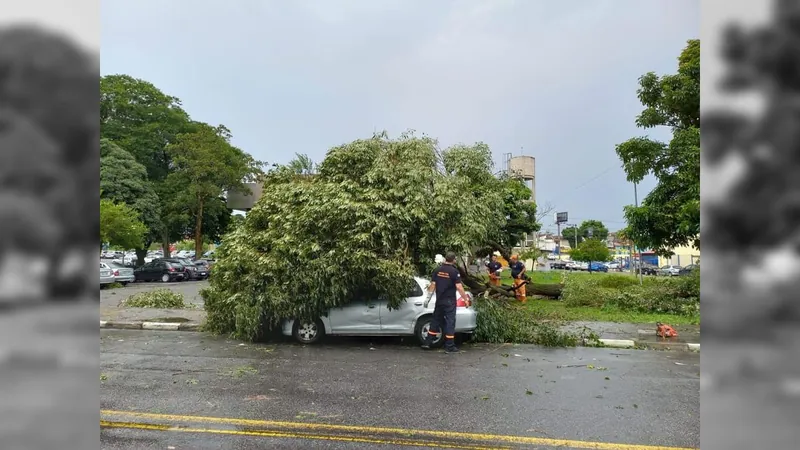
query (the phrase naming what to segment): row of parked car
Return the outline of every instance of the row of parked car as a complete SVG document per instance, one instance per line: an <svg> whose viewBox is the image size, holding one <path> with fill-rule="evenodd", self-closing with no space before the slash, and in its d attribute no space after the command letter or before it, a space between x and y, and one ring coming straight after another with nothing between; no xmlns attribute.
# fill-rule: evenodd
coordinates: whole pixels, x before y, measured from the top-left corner
<svg viewBox="0 0 800 450"><path fill-rule="evenodd" d="M100 261L100 286L118 282L123 285L138 281L152 281L171 282L207 279L210 276L214 261L202 259L193 261L186 258L156 258L135 269L117 261Z"/></svg>
<svg viewBox="0 0 800 450"><path fill-rule="evenodd" d="M617 262L607 263L593 262L589 263L572 261L551 261L550 266L552 269L563 270L601 272L616 271L621 270L621 266ZM641 271L644 275L661 276L685 276L691 274L694 270L699 269L699 264L692 264L682 267L678 265L665 265L661 267L647 264L642 264ZM637 266L635 270L640 270Z"/></svg>

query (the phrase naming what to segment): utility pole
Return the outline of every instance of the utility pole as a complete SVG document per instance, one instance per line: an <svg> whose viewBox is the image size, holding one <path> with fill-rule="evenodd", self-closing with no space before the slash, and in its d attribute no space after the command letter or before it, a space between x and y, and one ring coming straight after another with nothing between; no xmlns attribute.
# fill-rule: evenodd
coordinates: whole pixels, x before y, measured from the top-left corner
<svg viewBox="0 0 800 450"><path fill-rule="evenodd" d="M639 277L640 285L643 285L643 279L642 266L643 262L642 259L641 250L634 242L634 247L638 252L639 268L638 273L639 271ZM635 208L639 206L638 201L638 184L634 182Z"/></svg>
<svg viewBox="0 0 800 450"><path fill-rule="evenodd" d="M558 256L558 260L561 261L562 259L561 237L561 233L560 228L561 223L557 221L557 229L558 249L559 249Z"/></svg>

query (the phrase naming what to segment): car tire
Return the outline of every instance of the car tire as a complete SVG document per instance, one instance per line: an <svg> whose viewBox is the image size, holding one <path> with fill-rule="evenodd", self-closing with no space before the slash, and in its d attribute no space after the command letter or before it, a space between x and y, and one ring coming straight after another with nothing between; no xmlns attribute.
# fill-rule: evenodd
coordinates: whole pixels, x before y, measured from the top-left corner
<svg viewBox="0 0 800 450"><path fill-rule="evenodd" d="M171 280L171 276L170 278L169 274L163 274L161 277L161 281L165 283L170 282Z"/></svg>
<svg viewBox="0 0 800 450"><path fill-rule="evenodd" d="M415 337L419 344L421 345L425 343L432 319L432 315L427 315L419 318L415 327ZM444 340L441 335L433 341L432 347L440 347L444 344Z"/></svg>
<svg viewBox="0 0 800 450"><path fill-rule="evenodd" d="M325 333L324 326L320 320L317 320L313 322L302 322L295 319L292 330L292 337L299 343L305 345L311 345L320 341Z"/></svg>
<svg viewBox="0 0 800 450"><path fill-rule="evenodd" d="M120 282L120 283L123 287L127 286L129 282L125 281L127 282Z"/></svg>

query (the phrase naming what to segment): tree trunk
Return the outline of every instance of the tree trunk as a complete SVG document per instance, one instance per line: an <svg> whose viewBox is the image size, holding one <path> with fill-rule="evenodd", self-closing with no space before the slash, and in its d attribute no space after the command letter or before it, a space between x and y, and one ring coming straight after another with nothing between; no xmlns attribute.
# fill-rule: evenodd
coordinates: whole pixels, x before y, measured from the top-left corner
<svg viewBox="0 0 800 450"><path fill-rule="evenodd" d="M198 209L196 214L195 233L194 237L195 243L195 258L200 258L203 253L202 230L203 206L203 201L198 198Z"/></svg>
<svg viewBox="0 0 800 450"><path fill-rule="evenodd" d="M146 247L145 249L135 249L135 251L137 259L134 265L135 267L139 267L145 264L145 259L147 255L147 251Z"/></svg>
<svg viewBox="0 0 800 450"><path fill-rule="evenodd" d="M171 250L170 252L171 245L169 237L169 233L167 231L163 231L161 241L164 258L169 258L171 255Z"/></svg>

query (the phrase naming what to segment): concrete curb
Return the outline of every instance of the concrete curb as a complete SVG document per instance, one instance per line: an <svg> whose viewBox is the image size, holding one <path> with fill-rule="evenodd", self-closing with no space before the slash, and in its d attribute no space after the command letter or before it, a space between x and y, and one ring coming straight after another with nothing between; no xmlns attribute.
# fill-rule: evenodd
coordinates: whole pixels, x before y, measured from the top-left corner
<svg viewBox="0 0 800 450"><path fill-rule="evenodd" d="M636 343L634 340L622 339L602 339L602 337L599 341L603 346L611 348L631 348L636 347Z"/></svg>
<svg viewBox="0 0 800 450"><path fill-rule="evenodd" d="M202 324L191 322L176 323L174 322L160 322L138 321L106 321L100 320L100 328L109 329L149 330L170 331L190 331L194 332L201 331Z"/></svg>

